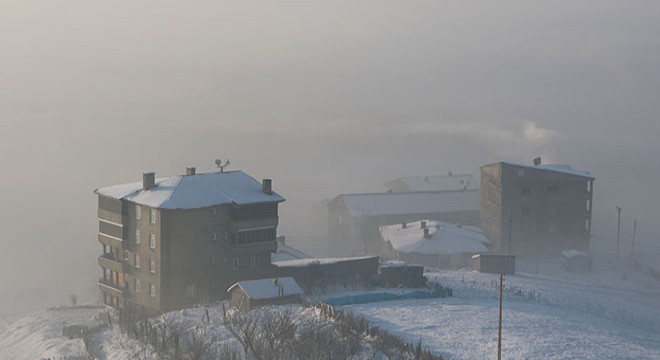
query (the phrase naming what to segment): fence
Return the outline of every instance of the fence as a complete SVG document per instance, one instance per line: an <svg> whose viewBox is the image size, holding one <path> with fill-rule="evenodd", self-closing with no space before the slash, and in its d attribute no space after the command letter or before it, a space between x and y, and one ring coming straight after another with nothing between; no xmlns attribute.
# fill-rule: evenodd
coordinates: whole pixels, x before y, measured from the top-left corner
<svg viewBox="0 0 660 360"><path fill-rule="evenodd" d="M327 299L323 301L326 304L334 306L339 306L355 304L361 304L386 301L412 299L423 299L448 297L452 296L452 289L437 286L432 292L419 290L412 291L401 294L397 294L388 292L370 293L355 295L351 295L340 297Z"/></svg>

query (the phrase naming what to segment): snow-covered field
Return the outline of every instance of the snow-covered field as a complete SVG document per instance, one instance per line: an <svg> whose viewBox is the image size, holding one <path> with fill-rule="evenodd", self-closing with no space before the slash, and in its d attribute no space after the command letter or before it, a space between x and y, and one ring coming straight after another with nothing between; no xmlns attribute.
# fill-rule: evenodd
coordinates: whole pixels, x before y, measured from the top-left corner
<svg viewBox="0 0 660 360"><path fill-rule="evenodd" d="M660 359L660 298L626 291L584 285L556 279L525 275L507 277L505 282L507 289L504 299L503 334L503 357L517 359ZM497 347L498 304L496 289L498 275L482 274L465 271L447 271L426 274L454 289L454 298L388 302L346 306L353 311L365 315L372 325L380 326L411 341L421 340L424 345L450 359L471 359L494 358Z"/></svg>
<svg viewBox="0 0 660 360"><path fill-rule="evenodd" d="M523 273L506 277L505 284L503 332L503 357L515 359L660 359L660 296L657 281L631 273L621 276L622 268L611 266L596 274L569 274L548 269L550 264L542 263L546 275ZM366 316L372 325L381 327L412 342L422 341L423 345L449 359L471 359L494 358L497 345L497 275L458 270L454 271L436 271L425 274L432 280L454 289L454 297L450 298L383 302L342 307ZM63 358L85 354L84 345L80 339L68 340L62 336L62 326L72 323L88 322L107 311L103 308L61 307L30 314L0 328L0 359L20 359ZM115 327L103 329L92 337L92 349L99 359L158 359L147 347L124 335ZM206 308L192 308L163 315L183 328L193 328L199 325ZM220 321L222 310L221 306L209 306L208 310L213 321L209 328L218 344L233 340ZM522 268L537 268L536 264L522 264ZM299 316L311 316L308 311L301 311Z"/></svg>

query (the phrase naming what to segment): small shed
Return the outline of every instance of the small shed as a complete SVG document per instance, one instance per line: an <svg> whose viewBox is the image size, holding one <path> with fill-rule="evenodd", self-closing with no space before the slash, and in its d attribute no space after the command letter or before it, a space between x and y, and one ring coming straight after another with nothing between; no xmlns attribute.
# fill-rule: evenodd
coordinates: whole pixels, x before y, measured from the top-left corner
<svg viewBox="0 0 660 360"><path fill-rule="evenodd" d="M424 268L423 265L417 264L410 264L400 261L393 261L382 265L379 268L381 283L386 287L401 287L412 288L423 287L425 284L425 279L423 273Z"/></svg>
<svg viewBox="0 0 660 360"><path fill-rule="evenodd" d="M515 274L515 255L511 254L489 254L477 254L472 257L473 270L484 273L496 273Z"/></svg>
<svg viewBox="0 0 660 360"><path fill-rule="evenodd" d="M561 263L563 267L566 271L573 272L592 272L592 258L587 254L581 251L576 250L572 249L573 250L568 250L562 251Z"/></svg>
<svg viewBox="0 0 660 360"><path fill-rule="evenodd" d="M230 287L227 291L229 293L231 301L231 306L237 308L242 311L247 311L259 306L299 302L303 294L302 290L296 281L291 277L283 277L281 278L272 278L238 282Z"/></svg>

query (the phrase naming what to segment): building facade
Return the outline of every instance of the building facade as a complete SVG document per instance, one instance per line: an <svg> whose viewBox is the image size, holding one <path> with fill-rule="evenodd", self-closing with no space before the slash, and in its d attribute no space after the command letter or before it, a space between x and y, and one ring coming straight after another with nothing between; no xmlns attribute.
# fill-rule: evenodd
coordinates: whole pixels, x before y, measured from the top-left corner
<svg viewBox="0 0 660 360"><path fill-rule="evenodd" d="M556 252L566 249L589 250L593 200L593 183L595 179L587 172L576 170L566 165L542 164L537 157L533 165L517 164L503 162L481 166L481 207L480 218L481 226L493 244L493 250L500 252L524 254Z"/></svg>
<svg viewBox="0 0 660 360"><path fill-rule="evenodd" d="M267 277L272 273L271 254L277 249L276 234L278 222L278 205L285 199L272 191L271 180L265 179L262 184L241 171L197 174L194 168L187 168L186 175L155 179L154 173L144 173L142 182L113 186L97 189L99 228L98 240L102 246L102 253L98 260L102 273L99 284L105 304L119 308L132 306L154 312L167 311L190 306L201 302L224 298L228 287L238 281Z"/></svg>

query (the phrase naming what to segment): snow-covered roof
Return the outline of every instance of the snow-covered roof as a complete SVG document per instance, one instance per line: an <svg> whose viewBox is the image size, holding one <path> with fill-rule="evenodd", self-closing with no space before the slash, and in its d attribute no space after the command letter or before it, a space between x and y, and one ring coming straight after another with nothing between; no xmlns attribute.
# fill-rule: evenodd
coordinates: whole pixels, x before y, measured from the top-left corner
<svg viewBox="0 0 660 360"><path fill-rule="evenodd" d="M368 216L414 214L425 214L446 212L467 211L479 211L480 207L480 196L479 191L467 190L468 191L445 192L415 192L393 193L347 194L338 196L353 216Z"/></svg>
<svg viewBox="0 0 660 360"><path fill-rule="evenodd" d="M311 257L303 252L285 244L279 241L277 243L277 251L271 254L271 262L284 261L290 260L307 259Z"/></svg>
<svg viewBox="0 0 660 360"><path fill-rule="evenodd" d="M283 277L279 278L272 278L237 282L226 291L231 292L236 286L240 287L247 296L252 299L259 299L274 298L282 296L298 295L302 295L303 291L293 277Z"/></svg>
<svg viewBox="0 0 660 360"><path fill-rule="evenodd" d="M360 257L334 258L313 258L292 260L280 261L272 262L273 265L280 267L301 267L308 266L312 264L326 265L330 264L334 264L351 261L370 259L379 257L375 256L362 256Z"/></svg>
<svg viewBox="0 0 660 360"><path fill-rule="evenodd" d="M392 248L402 253L438 254L442 255L485 252L490 242L484 234L482 230L476 227L456 225L436 221L426 220L426 227L429 231L429 237L424 237L424 230L420 221L406 224L405 228L401 225L391 225L379 227L384 241L388 241L392 246Z"/></svg>
<svg viewBox="0 0 660 360"><path fill-rule="evenodd" d="M407 191L417 192L430 191L448 191L471 190L479 190L479 183L471 174L461 174L455 175L451 175L444 175L440 176L436 175L403 177L389 181L384 184L388 189L394 189L399 182L403 183L407 189Z"/></svg>
<svg viewBox="0 0 660 360"><path fill-rule="evenodd" d="M570 165L564 164L541 164L537 165L531 164L525 164L510 162L502 162L502 164L506 164L508 165L528 168L535 169L558 172L580 177L591 179L595 179L589 172L572 168Z"/></svg>
<svg viewBox="0 0 660 360"><path fill-rule="evenodd" d="M143 182L137 182L100 188L94 191L98 194L117 199L126 200L151 207L167 209L185 209L202 208L217 205L234 203L240 205L255 203L282 202L284 198L274 192L270 195L263 192L262 184L242 171L234 171L221 173L217 172L185 176L178 176L156 179L154 187L148 190L143 190Z"/></svg>

